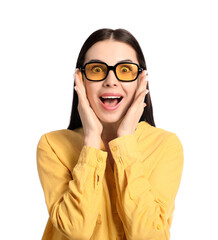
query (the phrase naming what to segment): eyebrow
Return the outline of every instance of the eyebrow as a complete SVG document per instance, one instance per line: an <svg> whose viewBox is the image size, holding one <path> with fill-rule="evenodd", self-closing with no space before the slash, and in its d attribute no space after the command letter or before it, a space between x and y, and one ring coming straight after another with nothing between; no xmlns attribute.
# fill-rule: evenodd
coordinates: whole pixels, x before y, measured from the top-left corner
<svg viewBox="0 0 218 240"><path fill-rule="evenodd" d="M133 63L134 62L130 59L126 59L116 62L118 63L125 62L129 62ZM97 59L93 59L89 61L87 62L104 62L104 61Z"/></svg>

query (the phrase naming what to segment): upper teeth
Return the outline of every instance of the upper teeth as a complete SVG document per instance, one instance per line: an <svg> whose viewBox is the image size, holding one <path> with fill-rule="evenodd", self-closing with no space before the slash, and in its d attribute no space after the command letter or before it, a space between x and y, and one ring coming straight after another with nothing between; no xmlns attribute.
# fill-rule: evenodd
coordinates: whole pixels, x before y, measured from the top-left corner
<svg viewBox="0 0 218 240"><path fill-rule="evenodd" d="M113 99L117 98L121 98L121 96L103 96L101 97L105 99L108 98Z"/></svg>

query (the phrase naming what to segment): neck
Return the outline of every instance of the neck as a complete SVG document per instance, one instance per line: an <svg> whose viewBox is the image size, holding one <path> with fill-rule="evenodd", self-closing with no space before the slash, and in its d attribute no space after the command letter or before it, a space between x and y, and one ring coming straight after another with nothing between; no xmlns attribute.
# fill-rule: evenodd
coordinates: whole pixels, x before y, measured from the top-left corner
<svg viewBox="0 0 218 240"><path fill-rule="evenodd" d="M102 134L101 137L104 143L109 144L107 143L116 138L117 138L117 131L120 124L120 121L113 123L108 123L102 122L103 128Z"/></svg>

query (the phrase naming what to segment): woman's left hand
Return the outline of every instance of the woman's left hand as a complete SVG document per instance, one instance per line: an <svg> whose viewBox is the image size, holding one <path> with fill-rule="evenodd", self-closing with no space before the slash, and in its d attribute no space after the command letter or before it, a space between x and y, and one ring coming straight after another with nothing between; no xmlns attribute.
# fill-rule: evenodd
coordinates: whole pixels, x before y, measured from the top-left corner
<svg viewBox="0 0 218 240"><path fill-rule="evenodd" d="M117 137L123 136L126 135L133 134L136 128L144 109L145 106L146 108L146 103L144 103L144 99L149 90L146 89L147 85L147 78L146 71L143 71L143 72L140 77L139 82L140 80L138 88L136 91L134 99L126 114L121 122L117 132Z"/></svg>

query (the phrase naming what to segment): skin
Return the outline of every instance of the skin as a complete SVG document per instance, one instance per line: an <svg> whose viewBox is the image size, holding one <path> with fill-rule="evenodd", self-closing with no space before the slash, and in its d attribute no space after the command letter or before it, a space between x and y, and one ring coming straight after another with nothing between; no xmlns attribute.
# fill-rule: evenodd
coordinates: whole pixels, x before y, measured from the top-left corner
<svg viewBox="0 0 218 240"><path fill-rule="evenodd" d="M109 142L114 139L126 135L133 134L136 128L145 106L144 99L148 91L146 88L147 84L147 80L146 71L140 74L137 80L132 82L122 82L117 79L113 71L110 71L106 79L99 82L92 82L87 80L77 68L75 75L75 81L76 87L75 87L79 100L78 109L82 123L84 132L84 144L99 149L101 145L101 140L102 140L108 153L109 159L113 167L114 162L108 145ZM118 62L128 59L135 63L139 64L137 59L135 50L130 45L110 39L98 42L95 44L87 51L84 64L94 59L97 59L113 66ZM115 111L108 111L103 109L99 102L99 95L106 93L120 93L123 97L121 104Z"/></svg>

